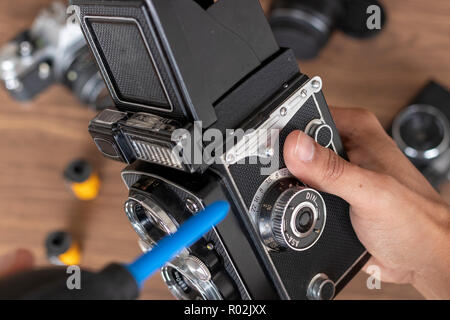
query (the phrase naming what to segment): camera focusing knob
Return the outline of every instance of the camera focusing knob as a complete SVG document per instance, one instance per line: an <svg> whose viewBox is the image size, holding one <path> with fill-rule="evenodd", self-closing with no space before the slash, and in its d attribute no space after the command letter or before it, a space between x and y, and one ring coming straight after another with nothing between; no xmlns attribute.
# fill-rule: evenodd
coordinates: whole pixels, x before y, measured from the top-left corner
<svg viewBox="0 0 450 320"><path fill-rule="evenodd" d="M315 119L308 124L305 130L305 133L312 137L317 143L326 148L330 146L333 140L333 132L332 128L321 120L317 119Z"/></svg>
<svg viewBox="0 0 450 320"><path fill-rule="evenodd" d="M285 210L289 204L289 200L294 196L296 192L300 191L303 188L299 187L295 187L287 190L279 197L274 206L273 211L273 216L272 220L273 224L273 233L276 241L283 247L288 247L284 236L284 229L283 227L285 215Z"/></svg>
<svg viewBox="0 0 450 320"><path fill-rule="evenodd" d="M312 189L296 185L293 179L284 179L275 183L268 191L264 197L260 209L260 213L257 221L260 234L266 246L273 250L278 250L284 248L289 248L296 251L303 251L308 249L314 245L320 237L324 228L326 219L326 208L325 203L321 195L316 191Z"/></svg>
<svg viewBox="0 0 450 320"><path fill-rule="evenodd" d="M191 273L197 279L201 281L209 281L211 278L211 274L207 266L198 258L195 256L191 255L186 258L185 264L187 268Z"/></svg>
<svg viewBox="0 0 450 320"><path fill-rule="evenodd" d="M329 279L327 275L323 273L320 273L313 277L308 287L307 292L307 298L310 300L332 300L335 294L335 285L333 281Z"/></svg>

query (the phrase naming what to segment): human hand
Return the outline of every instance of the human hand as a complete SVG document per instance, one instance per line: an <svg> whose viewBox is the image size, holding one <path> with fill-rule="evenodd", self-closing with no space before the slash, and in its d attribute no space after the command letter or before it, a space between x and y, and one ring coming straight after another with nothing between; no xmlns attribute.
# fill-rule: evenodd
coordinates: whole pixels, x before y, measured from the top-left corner
<svg viewBox="0 0 450 320"><path fill-rule="evenodd" d="M339 196L351 204L350 217L357 236L372 256L368 264L380 266L382 280L388 282L413 284L426 298L437 299L450 299L450 208L420 173L400 151L393 140L388 136L374 115L362 109L353 109L333 108L332 112L338 130L342 138L350 162L343 159L330 150L320 146L310 137L299 131L292 132L285 141L284 156L287 167L298 179L316 189Z"/></svg>
<svg viewBox="0 0 450 320"><path fill-rule="evenodd" d="M9 276L13 274L18 273L22 271L28 270L32 268L34 264L34 260L33 255L28 251L23 249L19 249L15 251L6 255L0 257L0 278Z"/></svg>

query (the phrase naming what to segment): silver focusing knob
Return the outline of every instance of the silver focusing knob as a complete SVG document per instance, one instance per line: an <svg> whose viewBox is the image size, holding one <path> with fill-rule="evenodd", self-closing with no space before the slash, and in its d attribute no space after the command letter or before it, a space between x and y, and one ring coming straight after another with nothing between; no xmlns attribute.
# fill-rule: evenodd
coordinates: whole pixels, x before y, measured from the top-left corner
<svg viewBox="0 0 450 320"><path fill-rule="evenodd" d="M307 298L310 300L330 300L334 298L335 292L335 285L333 281L329 279L327 275L323 273L319 273L311 281L308 287L307 292Z"/></svg>
<svg viewBox="0 0 450 320"><path fill-rule="evenodd" d="M308 124L305 130L305 133L312 137L317 143L326 148L330 146L333 140L333 132L332 128L321 120L317 119L315 119Z"/></svg>
<svg viewBox="0 0 450 320"><path fill-rule="evenodd" d="M161 269L161 274L163 279L170 291L177 299L184 300L221 300L224 299L213 281L211 281L211 275L207 266L197 257L188 254L178 256Z"/></svg>
<svg viewBox="0 0 450 320"><path fill-rule="evenodd" d="M319 239L323 231L326 220L326 208L325 203L321 195L315 190L305 187L288 185L287 181L280 181L269 189L263 200L258 218L258 227L262 238L264 242L270 249L277 250L284 248L289 248L296 251L301 251L306 250L313 246Z"/></svg>
<svg viewBox="0 0 450 320"><path fill-rule="evenodd" d="M207 266L198 258L195 256L191 255L187 257L185 261L186 267L191 273L194 276L199 280L202 281L209 281L211 278L211 274Z"/></svg>

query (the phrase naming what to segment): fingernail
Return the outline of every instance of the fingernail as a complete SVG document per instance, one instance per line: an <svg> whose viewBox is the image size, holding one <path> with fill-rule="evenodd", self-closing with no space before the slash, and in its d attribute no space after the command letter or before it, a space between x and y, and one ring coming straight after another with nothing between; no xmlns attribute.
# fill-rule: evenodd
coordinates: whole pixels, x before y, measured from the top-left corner
<svg viewBox="0 0 450 320"><path fill-rule="evenodd" d="M300 132L298 136L296 148L295 152L299 159L304 162L308 162L312 160L314 156L315 148L315 142L311 137L306 134L302 132Z"/></svg>

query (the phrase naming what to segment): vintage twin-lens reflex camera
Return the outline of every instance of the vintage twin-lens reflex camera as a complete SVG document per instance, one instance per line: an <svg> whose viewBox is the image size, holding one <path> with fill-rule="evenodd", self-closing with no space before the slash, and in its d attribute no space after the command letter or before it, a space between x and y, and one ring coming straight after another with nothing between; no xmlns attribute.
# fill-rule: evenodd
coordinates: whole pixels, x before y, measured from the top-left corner
<svg viewBox="0 0 450 320"><path fill-rule="evenodd" d="M102 78L91 55L79 26L68 21L66 12L68 7L59 2L54 2L51 6L42 10L36 18L30 29L21 33L9 42L0 48L0 79L12 97L19 101L29 101L55 83L61 83L74 93L80 101L91 106L96 109L101 109L112 103Z"/></svg>
<svg viewBox="0 0 450 320"><path fill-rule="evenodd" d="M227 200L232 208L224 221L191 247L186 249L162 269L162 276L173 294L180 299L332 299L368 259L368 254L356 237L349 218L349 206L343 199L311 188L294 178L285 167L282 155L283 144L287 135L294 130L304 130L321 144L344 156L344 150L322 93L322 80L318 77L310 78L300 72L292 51L277 45L259 2L255 0L222 0L216 1L168 0L124 1L74 0L81 25L118 110L105 110L90 122L89 130L99 149L106 157L129 163L121 174L130 196L125 204L125 210L144 247L149 248L167 234L173 233L187 218L216 200ZM189 146L196 150L204 150L217 142L203 140L185 144L185 140L192 139L198 121L202 122L203 131L214 129L224 133L223 144L230 139L236 139L234 146L214 156L222 161L196 163L184 157L191 152L180 152L179 146ZM256 140L257 131L277 131L279 139ZM230 129L243 129L247 133L241 138L225 134ZM279 166L270 165L272 158ZM181 129L184 134L173 134ZM249 147L242 146L245 139Z"/></svg>

